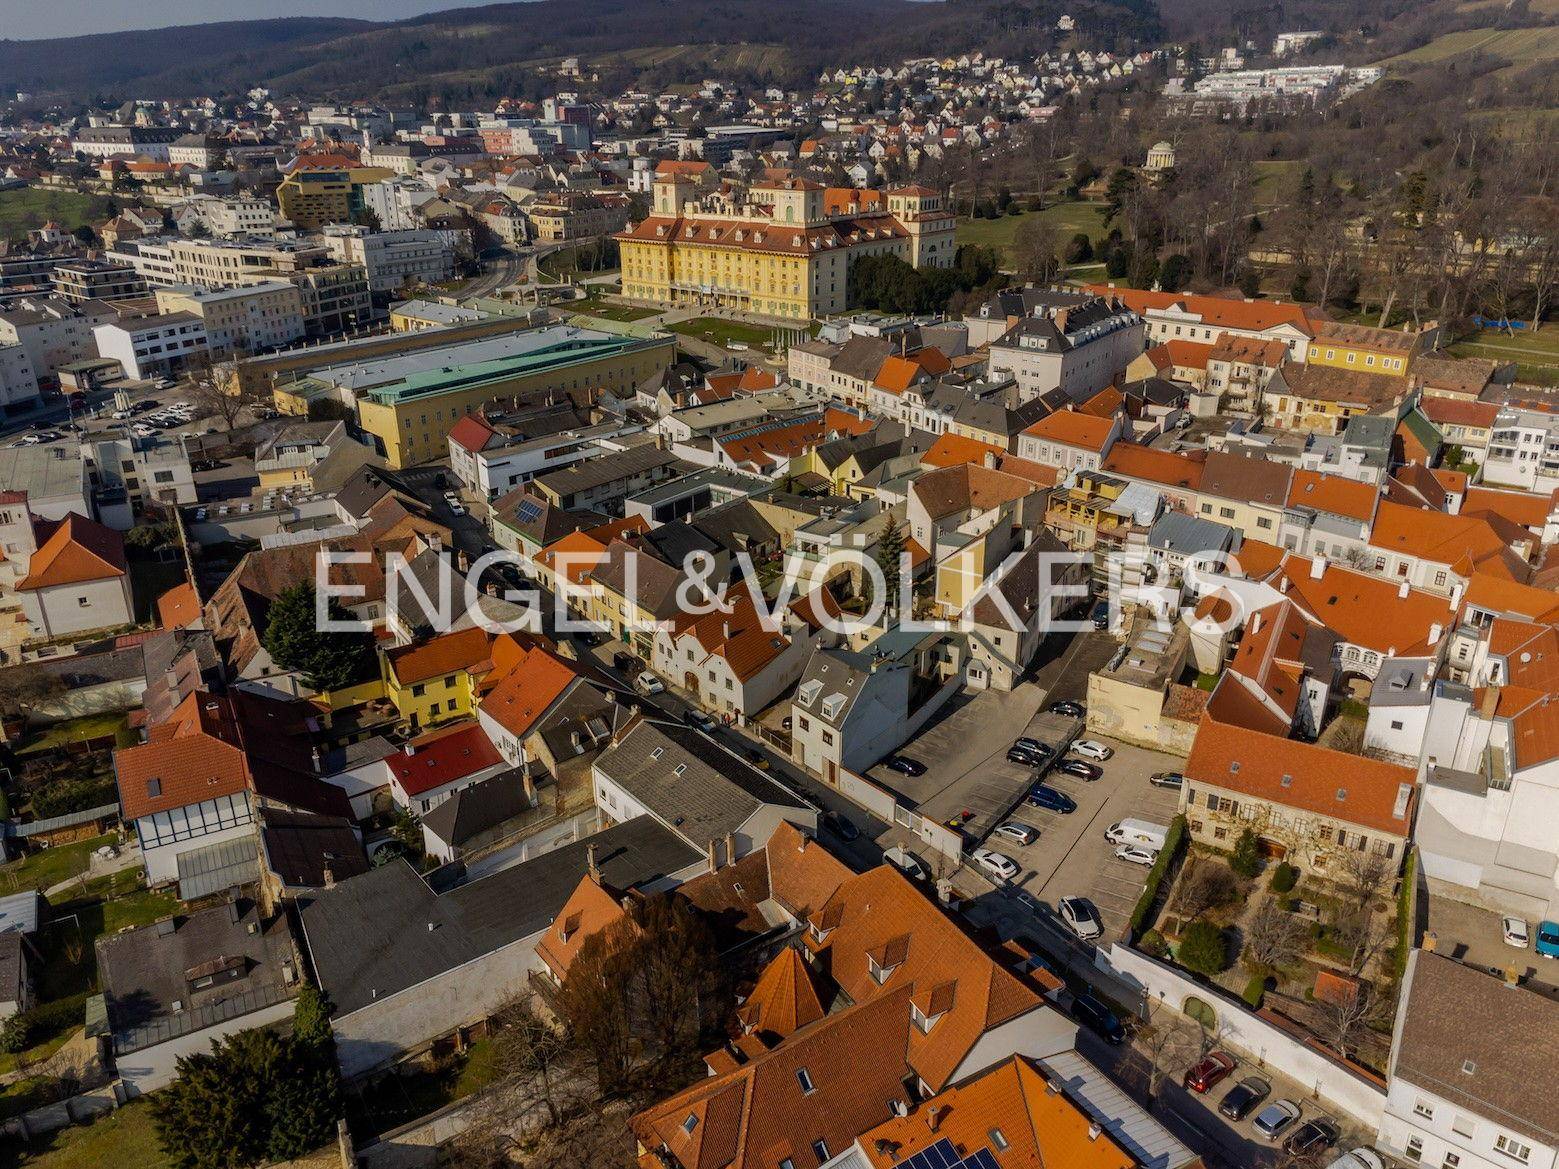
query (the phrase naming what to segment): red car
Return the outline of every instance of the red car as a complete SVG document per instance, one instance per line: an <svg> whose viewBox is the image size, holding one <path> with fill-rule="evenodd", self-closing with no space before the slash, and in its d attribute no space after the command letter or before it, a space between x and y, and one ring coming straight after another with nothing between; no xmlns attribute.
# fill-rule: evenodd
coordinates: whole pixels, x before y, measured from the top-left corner
<svg viewBox="0 0 1559 1169"><path fill-rule="evenodd" d="M1213 1051L1185 1073L1183 1080L1184 1088L1204 1095L1233 1072L1236 1065L1232 1057L1220 1051Z"/></svg>

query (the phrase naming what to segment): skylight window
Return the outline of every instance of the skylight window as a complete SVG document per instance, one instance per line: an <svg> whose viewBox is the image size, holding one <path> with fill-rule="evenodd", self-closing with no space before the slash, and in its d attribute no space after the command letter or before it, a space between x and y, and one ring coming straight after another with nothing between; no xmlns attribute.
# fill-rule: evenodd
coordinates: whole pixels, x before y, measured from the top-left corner
<svg viewBox="0 0 1559 1169"><path fill-rule="evenodd" d="M796 1077L801 1088L804 1094L811 1095L816 1089L814 1083L807 1068L801 1067L796 1070Z"/></svg>

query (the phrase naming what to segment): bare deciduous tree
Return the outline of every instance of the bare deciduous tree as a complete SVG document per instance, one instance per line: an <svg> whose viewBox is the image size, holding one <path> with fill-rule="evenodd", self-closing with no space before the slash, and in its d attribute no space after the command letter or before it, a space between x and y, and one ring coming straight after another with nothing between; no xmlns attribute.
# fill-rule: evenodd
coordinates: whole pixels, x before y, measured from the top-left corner
<svg viewBox="0 0 1559 1169"><path fill-rule="evenodd" d="M1254 913L1244 927L1243 963L1254 974L1270 975L1292 964L1304 951L1308 933L1306 924L1279 905L1277 901L1269 898Z"/></svg>

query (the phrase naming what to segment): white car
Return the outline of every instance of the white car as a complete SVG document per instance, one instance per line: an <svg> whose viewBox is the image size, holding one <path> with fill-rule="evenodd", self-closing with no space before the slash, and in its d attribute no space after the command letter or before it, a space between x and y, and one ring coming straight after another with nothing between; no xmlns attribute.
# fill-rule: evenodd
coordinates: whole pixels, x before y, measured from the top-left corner
<svg viewBox="0 0 1559 1169"><path fill-rule="evenodd" d="M1010 881L1018 875L1020 868L1012 859L1000 853L983 848L973 850L972 860L989 874L1003 881Z"/></svg>
<svg viewBox="0 0 1559 1169"><path fill-rule="evenodd" d="M1093 740L1082 739L1072 743L1070 749L1075 754L1101 762L1110 759L1114 753L1110 747Z"/></svg>
<svg viewBox="0 0 1559 1169"><path fill-rule="evenodd" d="M1057 908L1060 918L1080 940L1089 941L1102 936L1103 932L1102 923L1095 909L1087 901L1077 898L1063 898L1058 903Z"/></svg>
<svg viewBox="0 0 1559 1169"><path fill-rule="evenodd" d="M1039 830L1029 825L1017 822L1007 822L993 830L992 835L997 836L1024 846L1031 844L1040 836Z"/></svg>
<svg viewBox="0 0 1559 1169"><path fill-rule="evenodd" d="M463 516L467 514L467 510L460 502L454 501L449 501L448 506L451 513L456 516Z"/></svg>
<svg viewBox="0 0 1559 1169"><path fill-rule="evenodd" d="M663 693L665 688L661 680L648 670L639 674L635 680L635 687L642 693L646 695L653 695Z"/></svg>
<svg viewBox="0 0 1559 1169"><path fill-rule="evenodd" d="M1504 916L1502 920L1502 934L1505 944L1516 948L1527 949L1530 943L1530 939L1528 923L1523 918L1512 916Z"/></svg>
<svg viewBox="0 0 1559 1169"><path fill-rule="evenodd" d="M1371 1148L1359 1147L1344 1153L1328 1165L1326 1169L1385 1169L1383 1159Z"/></svg>
<svg viewBox="0 0 1559 1169"><path fill-rule="evenodd" d="M1150 867L1156 863L1158 853L1145 847L1137 845L1123 845L1115 851L1116 858L1131 863Z"/></svg>
<svg viewBox="0 0 1559 1169"><path fill-rule="evenodd" d="M918 857L901 846L894 846L884 852L883 858L894 865L912 879L925 881L930 879L930 874Z"/></svg>

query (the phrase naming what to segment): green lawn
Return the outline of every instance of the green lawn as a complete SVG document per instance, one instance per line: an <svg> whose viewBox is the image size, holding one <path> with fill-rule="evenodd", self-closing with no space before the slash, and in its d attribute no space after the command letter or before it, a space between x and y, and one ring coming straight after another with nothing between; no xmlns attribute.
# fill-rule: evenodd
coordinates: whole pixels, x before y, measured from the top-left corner
<svg viewBox="0 0 1559 1169"><path fill-rule="evenodd" d="M143 1099L134 1101L88 1125L72 1126L34 1140L19 1148L18 1169L102 1169L111 1165L115 1169L167 1169L170 1163L160 1147L148 1103Z"/></svg>
<svg viewBox="0 0 1559 1169"><path fill-rule="evenodd" d="M1096 244L1105 234L1103 223L1104 205L1096 203L1073 201L1053 204L1040 212L1026 212L1016 215L1006 215L996 219L960 219L957 225L956 242L995 247L1009 258L1012 243L1019 226L1028 219L1036 216L1054 225L1067 241L1078 232L1085 232Z"/></svg>
<svg viewBox="0 0 1559 1169"><path fill-rule="evenodd" d="M41 227L50 220L56 220L67 232L84 224L95 224L108 218L106 199L73 191L27 187L0 192L0 239L24 237L30 230Z"/></svg>
<svg viewBox="0 0 1559 1169"><path fill-rule="evenodd" d="M39 730L19 749L18 754L24 755L49 752L70 743L77 743L110 736L120 740L120 745L127 745L123 740L122 732L128 732L127 716L118 712L108 712L52 724Z"/></svg>
<svg viewBox="0 0 1559 1169"><path fill-rule="evenodd" d="M1559 326L1549 324L1535 334L1528 329L1508 334L1495 330L1481 330L1447 347L1454 356L1477 357L1503 362L1516 362L1518 379L1549 385L1559 384Z"/></svg>
<svg viewBox="0 0 1559 1169"><path fill-rule="evenodd" d="M105 835L47 849L0 866L0 893L10 893L29 888L45 889L86 871L91 853L101 845L116 842L112 834Z"/></svg>
<svg viewBox="0 0 1559 1169"><path fill-rule="evenodd" d="M727 347L733 342L754 347L767 347L772 340L773 329L717 318L695 318L667 326L673 332Z"/></svg>
<svg viewBox="0 0 1559 1169"><path fill-rule="evenodd" d="M573 313L622 322L633 322L657 315L657 310L641 307L615 304L591 298L572 302L566 305L567 310Z"/></svg>

